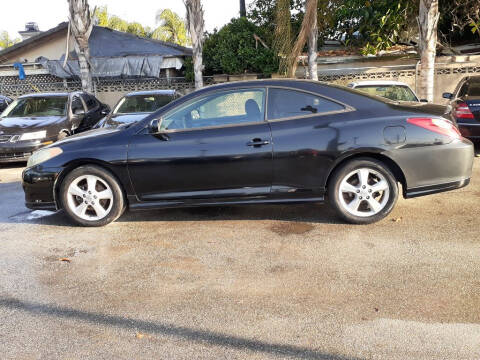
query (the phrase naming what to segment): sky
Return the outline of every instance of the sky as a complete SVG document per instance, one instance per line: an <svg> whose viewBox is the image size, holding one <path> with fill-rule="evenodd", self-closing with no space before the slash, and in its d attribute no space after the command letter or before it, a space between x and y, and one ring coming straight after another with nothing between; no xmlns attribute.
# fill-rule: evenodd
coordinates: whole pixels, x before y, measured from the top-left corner
<svg viewBox="0 0 480 360"><path fill-rule="evenodd" d="M0 21L0 31L7 30L12 37L19 37L18 31L24 29L25 23L30 22L37 22L41 31L47 30L67 20L68 12L67 0L24 0L19 2L7 0L1 0ZM116 15L128 21L137 21L146 26L155 27L155 15L157 10L168 8L178 13L181 17L185 18L185 8L182 0L89 0L90 8L106 5L110 14ZM239 0L202 0L205 14L205 26L208 32L229 22L231 18L239 16ZM247 0L247 8L254 0Z"/></svg>

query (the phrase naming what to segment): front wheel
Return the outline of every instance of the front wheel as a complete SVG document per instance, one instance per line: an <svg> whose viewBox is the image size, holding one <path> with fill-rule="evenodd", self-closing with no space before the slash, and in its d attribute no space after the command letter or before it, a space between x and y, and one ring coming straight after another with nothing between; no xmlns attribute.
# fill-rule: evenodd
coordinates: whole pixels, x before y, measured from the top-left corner
<svg viewBox="0 0 480 360"><path fill-rule="evenodd" d="M82 166L75 169L67 175L61 185L60 192L63 207L72 220L83 226L104 226L117 219L124 212L124 200L123 193L119 184L112 174L99 167L90 165L88 166Z"/></svg>
<svg viewBox="0 0 480 360"><path fill-rule="evenodd" d="M328 193L329 198L332 205L340 216L348 222L356 224L367 224L377 222L384 218L393 210L398 198L398 187L396 179L389 169L382 162L372 159L356 159L348 162L340 168L336 170L329 184Z"/></svg>

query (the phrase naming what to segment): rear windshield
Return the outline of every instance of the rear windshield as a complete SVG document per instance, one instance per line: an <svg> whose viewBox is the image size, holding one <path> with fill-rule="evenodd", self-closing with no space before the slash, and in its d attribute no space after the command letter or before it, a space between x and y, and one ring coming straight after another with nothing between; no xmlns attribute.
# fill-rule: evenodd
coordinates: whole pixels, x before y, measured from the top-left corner
<svg viewBox="0 0 480 360"><path fill-rule="evenodd" d="M59 116L65 116L67 108L68 98L69 97L64 96L60 97L39 97L21 98L16 100L9 105L2 114L2 117L36 117Z"/></svg>
<svg viewBox="0 0 480 360"><path fill-rule="evenodd" d="M386 98L395 101L404 101L417 102L418 99L411 89L405 86L391 85L384 85L380 86L374 85L357 86L355 89L366 93L370 95L374 95Z"/></svg>
<svg viewBox="0 0 480 360"><path fill-rule="evenodd" d="M467 94L470 97L480 97L480 82L476 83L470 83L468 87Z"/></svg>
<svg viewBox="0 0 480 360"><path fill-rule="evenodd" d="M154 112L160 108L167 104L173 100L173 96L167 95L136 95L132 96L124 97L119 103L115 109L113 113L116 114L141 113L150 113Z"/></svg>

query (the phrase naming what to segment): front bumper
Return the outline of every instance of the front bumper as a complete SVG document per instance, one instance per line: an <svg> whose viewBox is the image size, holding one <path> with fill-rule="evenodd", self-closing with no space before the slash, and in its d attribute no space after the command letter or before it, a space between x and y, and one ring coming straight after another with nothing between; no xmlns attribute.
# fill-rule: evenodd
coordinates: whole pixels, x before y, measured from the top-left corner
<svg viewBox="0 0 480 360"><path fill-rule="evenodd" d="M0 143L0 163L15 162L26 162L33 152L53 142L54 141L45 141L36 140L32 141L6 142Z"/></svg>
<svg viewBox="0 0 480 360"><path fill-rule="evenodd" d="M60 175L62 168L44 168L40 163L39 165L25 169L22 174L22 184L25 195L25 204L27 208L35 210L58 210L55 188L56 182Z"/></svg>

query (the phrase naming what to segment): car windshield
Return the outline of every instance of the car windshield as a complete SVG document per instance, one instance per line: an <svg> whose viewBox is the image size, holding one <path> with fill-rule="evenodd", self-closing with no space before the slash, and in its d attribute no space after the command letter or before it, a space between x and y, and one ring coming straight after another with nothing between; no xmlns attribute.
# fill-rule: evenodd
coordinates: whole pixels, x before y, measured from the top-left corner
<svg viewBox="0 0 480 360"><path fill-rule="evenodd" d="M410 88L406 86L396 85L380 85L382 86L374 85L357 86L355 89L366 93L370 95L375 95L396 101L405 101L416 102L419 100Z"/></svg>
<svg viewBox="0 0 480 360"><path fill-rule="evenodd" d="M58 116L64 116L66 113L68 97L64 96L51 96L47 97L30 97L17 99L9 105L1 115L3 117L35 117Z"/></svg>
<svg viewBox="0 0 480 360"><path fill-rule="evenodd" d="M167 104L173 100L173 96L167 95L133 95L131 96L127 96L121 99L114 111L113 114L145 113L150 113L154 112L160 108Z"/></svg>

